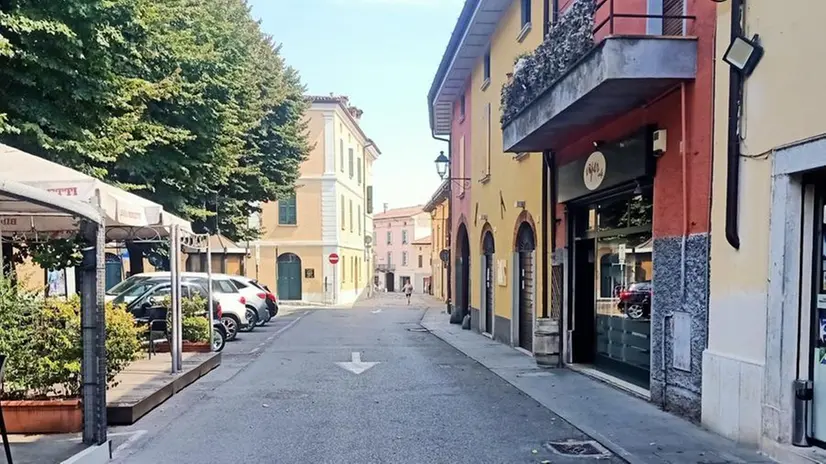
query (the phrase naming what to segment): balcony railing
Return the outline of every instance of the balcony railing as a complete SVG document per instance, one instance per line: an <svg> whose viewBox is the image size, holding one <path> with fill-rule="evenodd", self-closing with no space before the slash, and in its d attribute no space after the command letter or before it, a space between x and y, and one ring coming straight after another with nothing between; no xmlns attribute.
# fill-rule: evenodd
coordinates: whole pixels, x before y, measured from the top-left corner
<svg viewBox="0 0 826 464"><path fill-rule="evenodd" d="M694 20L695 16L671 14L647 14L618 11L625 0L575 0L533 53L520 57L515 64L510 81L503 86L501 99L502 113L501 122L504 127L529 106L534 101L568 73L604 39L611 36L680 35L684 33L683 21ZM679 28L671 27L679 21ZM650 27L658 24L662 27Z"/></svg>

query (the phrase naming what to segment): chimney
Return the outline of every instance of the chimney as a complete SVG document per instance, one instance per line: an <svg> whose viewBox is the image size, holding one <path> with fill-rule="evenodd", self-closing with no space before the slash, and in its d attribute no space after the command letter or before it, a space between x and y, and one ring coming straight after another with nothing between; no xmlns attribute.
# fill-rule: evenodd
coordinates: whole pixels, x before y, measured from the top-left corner
<svg viewBox="0 0 826 464"><path fill-rule="evenodd" d="M386 213L388 209L389 204L387 203L383 203L383 209L384 213Z"/></svg>

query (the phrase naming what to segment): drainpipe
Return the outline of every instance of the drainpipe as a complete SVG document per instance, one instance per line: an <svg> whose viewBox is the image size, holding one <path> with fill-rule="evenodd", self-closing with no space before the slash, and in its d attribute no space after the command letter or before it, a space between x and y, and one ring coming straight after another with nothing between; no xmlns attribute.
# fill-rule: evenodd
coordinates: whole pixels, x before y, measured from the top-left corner
<svg viewBox="0 0 826 464"><path fill-rule="evenodd" d="M548 252L549 246L548 242L549 230L549 226L553 228L553 223L548 220L548 209L549 175L550 161L551 153L549 149L543 152L543 166L541 178L541 210L544 217L544 224L541 231L542 239L541 249L542 281L542 300L543 304L542 311L542 318L549 318L549 312L548 307L549 303L548 278Z"/></svg>
<svg viewBox="0 0 826 464"><path fill-rule="evenodd" d="M442 138L432 134L432 139L444 142L448 144L448 159L450 160L448 164L448 180L447 184L448 208L446 235L446 249L451 250L447 265L446 275L447 281L447 290L446 307L447 313L451 315L451 323L454 318L451 312L452 298L452 261L453 257L452 248L452 212L454 204L452 193L452 181L450 180L452 160L452 144L450 139Z"/></svg>
<svg viewBox="0 0 826 464"><path fill-rule="evenodd" d="M743 76L735 69L731 67L729 75L728 130L726 201L725 234L728 242L735 250L740 248L740 240L738 227L740 168L740 141L739 126L743 97ZM731 40L742 34L742 25L744 0L732 0L731 25Z"/></svg>

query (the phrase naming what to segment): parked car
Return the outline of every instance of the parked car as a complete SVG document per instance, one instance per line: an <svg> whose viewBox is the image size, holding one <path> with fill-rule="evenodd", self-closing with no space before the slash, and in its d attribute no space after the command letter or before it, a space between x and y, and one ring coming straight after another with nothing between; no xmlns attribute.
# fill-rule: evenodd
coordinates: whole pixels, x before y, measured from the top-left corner
<svg viewBox="0 0 826 464"><path fill-rule="evenodd" d="M246 299L228 279L224 276L213 274L212 290L217 302L221 304L223 313L222 321L227 330L227 341L235 340L239 331L252 330L257 322L257 312L246 307ZM160 283L170 283L170 272L154 272L133 275L119 284L113 287L107 292L106 299L117 304L128 304L151 288ZM183 272L181 276L182 283L187 282L195 282L201 285L205 290L208 286L206 273Z"/></svg>
<svg viewBox="0 0 826 464"><path fill-rule="evenodd" d="M166 332L166 315L167 309L163 300L171 295L171 283L157 283L127 305L127 309L135 318L138 323L144 323L149 325L150 334L150 347L152 344L151 333L155 331ZM214 312L213 317L211 342L213 351L218 352L222 351L227 340L228 332L221 320L223 316L220 302L214 301L213 306ZM194 282L182 282L181 286L182 298L190 298L198 295L207 302L201 314L205 317L209 318L208 294L205 288Z"/></svg>
<svg viewBox="0 0 826 464"><path fill-rule="evenodd" d="M266 289L254 279L242 276L238 276L226 275L226 276L246 299L246 303L248 307L255 308L258 314L258 324L262 325L268 322L277 314L277 304L275 296L270 291Z"/></svg>
<svg viewBox="0 0 826 464"><path fill-rule="evenodd" d="M643 281L632 283L628 288L620 291L618 307L629 319L637 319L650 318L651 310L651 303L653 291L653 286L651 281Z"/></svg>

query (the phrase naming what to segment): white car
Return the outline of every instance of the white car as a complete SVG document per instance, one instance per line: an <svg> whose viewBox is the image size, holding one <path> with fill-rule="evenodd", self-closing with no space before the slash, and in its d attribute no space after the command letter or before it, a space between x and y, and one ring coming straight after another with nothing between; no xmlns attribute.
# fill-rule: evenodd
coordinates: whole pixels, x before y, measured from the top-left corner
<svg viewBox="0 0 826 464"><path fill-rule="evenodd" d="M227 341L234 340L237 336L238 332L245 329L252 330L257 322L257 315L255 311L247 308L246 299L229 280L226 276L213 274L212 285L212 292L216 300L221 306L223 314L221 320L227 330ZM127 304L134 300L159 283L170 279L170 272L154 272L133 275L116 285L106 292L106 300L118 304ZM207 288L207 273L183 272L181 276L182 281L193 281L199 283L202 287Z"/></svg>
<svg viewBox="0 0 826 464"><path fill-rule="evenodd" d="M263 325L270 321L273 316L268 307L269 292L264 289L253 279L244 276L240 276L221 274L222 277L228 278L231 282L245 298L247 306L256 310L258 318L257 325Z"/></svg>

